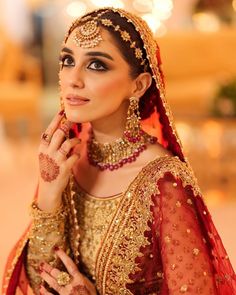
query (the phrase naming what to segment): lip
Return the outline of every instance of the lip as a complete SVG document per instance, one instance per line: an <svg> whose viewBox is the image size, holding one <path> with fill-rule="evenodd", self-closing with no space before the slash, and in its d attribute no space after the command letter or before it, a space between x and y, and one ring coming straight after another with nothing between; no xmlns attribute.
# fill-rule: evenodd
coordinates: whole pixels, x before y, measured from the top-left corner
<svg viewBox="0 0 236 295"><path fill-rule="evenodd" d="M73 94L70 94L66 96L66 100L68 105L77 106L83 105L88 103L90 100L84 97Z"/></svg>

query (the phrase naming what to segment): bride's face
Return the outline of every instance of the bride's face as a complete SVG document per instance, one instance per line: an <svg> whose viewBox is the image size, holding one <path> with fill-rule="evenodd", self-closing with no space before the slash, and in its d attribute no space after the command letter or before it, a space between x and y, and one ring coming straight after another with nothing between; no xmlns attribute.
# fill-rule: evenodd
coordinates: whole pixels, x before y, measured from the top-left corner
<svg viewBox="0 0 236 295"><path fill-rule="evenodd" d="M70 35L67 41L62 49L60 58L62 63L60 72L61 94L65 107L66 116L70 121L78 123L87 122L92 122L109 116L119 110L125 105L122 103L130 97L135 86L134 80L130 77L130 69L128 63L124 60L111 35L108 31L101 29L101 35L103 40L95 47L91 48L80 48L74 41L76 28Z"/></svg>

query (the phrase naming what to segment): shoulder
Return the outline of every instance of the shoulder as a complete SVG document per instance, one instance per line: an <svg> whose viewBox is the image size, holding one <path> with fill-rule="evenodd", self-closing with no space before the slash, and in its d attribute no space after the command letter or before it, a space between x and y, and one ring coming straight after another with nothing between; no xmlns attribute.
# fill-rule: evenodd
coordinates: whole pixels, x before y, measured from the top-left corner
<svg viewBox="0 0 236 295"><path fill-rule="evenodd" d="M180 182L183 187L191 186L194 191L194 195L201 195L201 193L198 185L197 180L189 164L185 162L180 160L177 156L170 156L170 155L158 157L149 163L143 170L143 175L153 181L158 185L161 182L176 182L176 181Z"/></svg>

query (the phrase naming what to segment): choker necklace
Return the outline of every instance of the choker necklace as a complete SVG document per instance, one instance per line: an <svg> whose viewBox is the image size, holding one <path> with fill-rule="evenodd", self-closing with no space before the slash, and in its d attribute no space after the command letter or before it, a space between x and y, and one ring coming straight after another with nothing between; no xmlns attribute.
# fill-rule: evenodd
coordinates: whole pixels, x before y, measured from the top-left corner
<svg viewBox="0 0 236 295"><path fill-rule="evenodd" d="M113 142L109 143L101 143L97 142L91 128L90 135L90 139L88 140L87 151L87 155L89 163L94 166L98 167L101 171L108 170L112 171L120 168L125 164L134 162L140 154L142 152L147 148L147 144L153 144L157 142L157 138L152 136L151 136L142 130L139 130L138 136L132 137L125 132L123 137L118 139Z"/></svg>

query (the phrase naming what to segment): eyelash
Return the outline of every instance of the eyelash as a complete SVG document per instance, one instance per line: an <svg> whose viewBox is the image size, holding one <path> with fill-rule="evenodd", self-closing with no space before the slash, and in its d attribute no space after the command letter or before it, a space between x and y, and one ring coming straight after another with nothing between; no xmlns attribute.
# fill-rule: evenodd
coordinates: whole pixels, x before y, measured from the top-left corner
<svg viewBox="0 0 236 295"><path fill-rule="evenodd" d="M92 70L95 71L104 71L108 70L108 68L105 63L98 59L92 59L89 64L87 68ZM63 55L65 56L60 56L59 61L60 67L62 71L63 67L69 67L73 66L74 59L73 58L71 55ZM96 69L88 68L94 63L96 63L103 67L103 69ZM67 59L71 59L69 60L72 61L72 64L64 64Z"/></svg>

